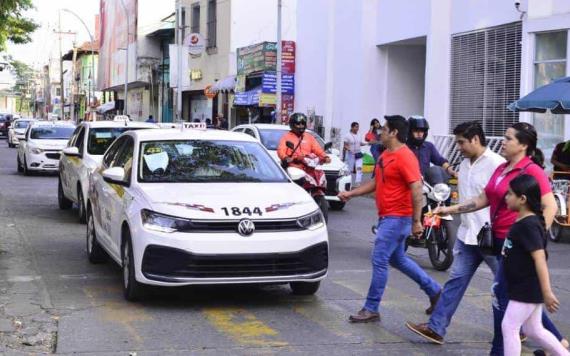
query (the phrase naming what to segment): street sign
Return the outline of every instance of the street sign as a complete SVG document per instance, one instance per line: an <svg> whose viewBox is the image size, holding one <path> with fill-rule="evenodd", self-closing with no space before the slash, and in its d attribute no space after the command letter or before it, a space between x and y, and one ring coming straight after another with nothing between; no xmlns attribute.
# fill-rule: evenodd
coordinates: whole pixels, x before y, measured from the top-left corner
<svg viewBox="0 0 570 356"><path fill-rule="evenodd" d="M204 52L205 48L205 42L203 36L198 33L192 33L186 37L184 43L188 48L189 55L190 54L194 56L198 56L202 54Z"/></svg>

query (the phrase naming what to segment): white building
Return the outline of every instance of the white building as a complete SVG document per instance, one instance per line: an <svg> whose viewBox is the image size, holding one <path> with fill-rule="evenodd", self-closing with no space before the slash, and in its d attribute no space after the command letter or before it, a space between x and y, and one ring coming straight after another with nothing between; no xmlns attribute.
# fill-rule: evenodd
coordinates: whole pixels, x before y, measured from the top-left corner
<svg viewBox="0 0 570 356"><path fill-rule="evenodd" d="M517 10L513 0L313 0L298 2L297 40L296 110L315 110L317 115L323 115L326 134L330 138L331 128L340 129L341 135L348 131L351 121L360 122L361 132L367 130L371 118L391 114L424 114L430 122L433 134L449 134L457 123L480 119L489 135L502 135L506 127L518 120L534 123L540 134L540 144L548 149L557 141L570 137L570 125L564 125L564 118L524 113L516 114L506 110L506 105L540 85L570 72L567 59L569 55L568 32L570 25L570 2L566 0L523 0Z"/></svg>
<svg viewBox="0 0 570 356"><path fill-rule="evenodd" d="M231 117L232 96L224 95L220 100L220 95L209 101L204 94L204 89L208 86L236 74L236 49L265 41L276 41L277 33L277 0L177 0L177 9L184 14L178 17L177 25L181 25L183 17L184 31L177 34L179 43L181 38L187 39L191 33L198 33L203 37L205 49L200 55L189 55L187 46L183 46L182 51L181 75L178 76L175 60L176 56L176 46L171 46L171 87L177 88L177 75L182 93L182 118L186 121L212 119L218 113L223 113L227 117ZM282 39L295 41L297 28L296 22L297 10L297 0L282 0Z"/></svg>

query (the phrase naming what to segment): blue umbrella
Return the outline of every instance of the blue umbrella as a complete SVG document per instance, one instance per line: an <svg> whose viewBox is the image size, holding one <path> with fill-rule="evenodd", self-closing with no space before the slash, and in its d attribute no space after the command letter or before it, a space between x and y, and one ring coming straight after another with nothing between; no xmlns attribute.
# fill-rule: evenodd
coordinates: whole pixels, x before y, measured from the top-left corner
<svg viewBox="0 0 570 356"><path fill-rule="evenodd" d="M555 80L551 83L538 88L520 99L508 105L508 109L516 112L523 111L543 113L548 110L554 114L570 114L570 77L566 77Z"/></svg>

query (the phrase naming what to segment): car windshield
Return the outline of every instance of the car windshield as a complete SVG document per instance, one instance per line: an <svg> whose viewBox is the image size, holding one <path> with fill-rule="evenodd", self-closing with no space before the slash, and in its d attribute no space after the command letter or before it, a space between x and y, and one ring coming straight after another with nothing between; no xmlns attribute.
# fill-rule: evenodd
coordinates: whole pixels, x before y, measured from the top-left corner
<svg viewBox="0 0 570 356"><path fill-rule="evenodd" d="M17 121L16 123L15 121L14 128L17 129L21 129L29 127L30 121Z"/></svg>
<svg viewBox="0 0 570 356"><path fill-rule="evenodd" d="M34 127L31 129L30 138L33 139L49 139L54 140L61 139L59 140L68 139L72 135L75 129L74 127L52 126L44 126L40 127Z"/></svg>
<svg viewBox="0 0 570 356"><path fill-rule="evenodd" d="M112 128L90 128L89 135L87 145L87 152L92 155L103 155L106 150L115 140L119 136L126 131L131 130L136 130L140 128L124 127L114 127Z"/></svg>
<svg viewBox="0 0 570 356"><path fill-rule="evenodd" d="M254 142L230 141L182 140L184 141L153 141L141 143L138 178L140 182L166 182L170 183L187 182L230 182L234 183L245 182L288 182L287 178L275 162L263 149L259 144Z"/></svg>
<svg viewBox="0 0 570 356"><path fill-rule="evenodd" d="M288 132L288 131L280 129L261 129L260 131L261 141L264 146L269 150L277 150L280 141L282 136ZM324 149L324 141L315 133L311 131L305 131L312 135L316 139L320 146Z"/></svg>

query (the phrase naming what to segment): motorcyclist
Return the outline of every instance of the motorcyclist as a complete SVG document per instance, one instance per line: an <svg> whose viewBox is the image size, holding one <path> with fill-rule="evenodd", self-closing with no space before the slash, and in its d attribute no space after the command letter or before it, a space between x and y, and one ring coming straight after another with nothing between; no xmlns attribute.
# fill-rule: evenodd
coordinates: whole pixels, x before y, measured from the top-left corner
<svg viewBox="0 0 570 356"><path fill-rule="evenodd" d="M408 119L410 128L408 136L407 145L414 153L419 160L421 173L425 180L431 185L446 182L452 176L456 178L457 174L449 163L437 150L433 143L426 141L429 130L429 122L422 116L413 116Z"/></svg>
<svg viewBox="0 0 570 356"><path fill-rule="evenodd" d="M314 137L310 134L304 134L307 126L307 116L301 113L295 113L290 116L289 125L291 130L282 137L278 146L277 153L280 160L290 166L304 169L303 158L312 153L319 157L322 163L330 163L330 158ZM286 142L289 141L294 145L294 149L287 147Z"/></svg>

